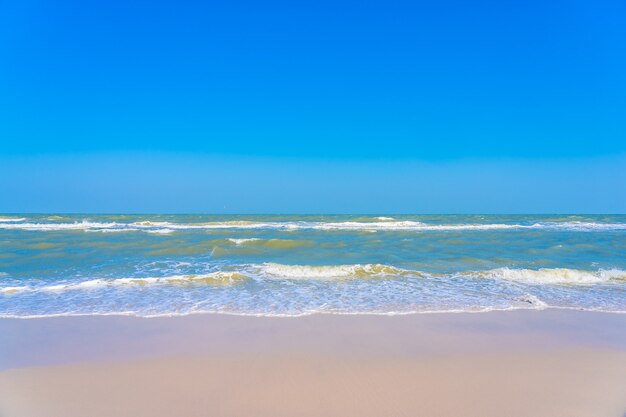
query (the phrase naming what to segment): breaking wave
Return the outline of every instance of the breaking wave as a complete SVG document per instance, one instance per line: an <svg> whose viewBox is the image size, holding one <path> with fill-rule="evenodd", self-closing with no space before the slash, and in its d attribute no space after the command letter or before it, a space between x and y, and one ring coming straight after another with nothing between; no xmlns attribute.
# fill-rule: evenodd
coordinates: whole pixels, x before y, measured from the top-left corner
<svg viewBox="0 0 626 417"><path fill-rule="evenodd" d="M591 271L563 268L544 268L536 270L528 269L521 269L499 268L491 270L472 273L479 277L520 282L530 284L561 284L584 285L626 280L626 271L617 269L605 270Z"/></svg>
<svg viewBox="0 0 626 417"><path fill-rule="evenodd" d="M499 268L481 271L472 271L443 274L439 274L416 270L405 269L389 265L379 264L363 264L324 266L294 265L286 265L274 263L266 263L261 265L253 266L252 271L256 268L257 272L265 276L296 279L376 278L374 277L388 278L409 276L414 277L431 277L441 279L456 277L513 281L529 284L559 284L586 285L610 282L626 281L626 271L616 269L591 271L563 268L521 269Z"/></svg>
<svg viewBox="0 0 626 417"><path fill-rule="evenodd" d="M99 279L95 279L84 281L42 286L13 286L0 288L0 294L13 294L27 292L38 292L59 293L69 291L102 289L114 287L129 287L159 285L186 285L195 284L218 285L227 285L240 283L248 279L248 277L238 272L219 271L214 273L200 274L178 275L159 277L133 278Z"/></svg>
<svg viewBox="0 0 626 417"><path fill-rule="evenodd" d="M574 221L562 222L541 222L529 224L492 223L484 224L432 224L409 220L401 221L385 217L378 217L373 221L347 221L329 222L291 221L269 222L234 221L196 223L182 223L145 221L129 223L111 222L94 222L85 220L80 222L62 223L58 222L42 223L23 222L23 218L18 219L0 218L0 229L11 230L50 231L83 231L106 232L144 232L160 234L167 234L183 230L255 229L264 230L328 230L351 231L457 231L503 230L544 230L567 231L626 231L626 223L607 223Z"/></svg>
<svg viewBox="0 0 626 417"><path fill-rule="evenodd" d="M94 279L76 282L63 282L55 285L35 286L12 286L0 287L0 294L8 295L27 292L43 292L56 293L68 291L101 289L117 287L130 287L160 285L187 285L191 284L222 285L240 284L252 280L278 279L293 280L327 280L364 279L382 278L389 279L408 277L413 278L435 278L441 281L452 278L462 278L474 280L491 280L508 281L533 285L587 285L626 282L626 271L618 269L591 271L564 268L522 269L499 268L481 271L471 271L443 274L430 273L422 271L405 269L390 265L378 264L326 265L319 266L305 265L288 265L276 263L263 263L246 265L230 266L229 270L202 274L176 275L160 277L141 277L106 279Z"/></svg>
<svg viewBox="0 0 626 417"><path fill-rule="evenodd" d="M258 266L260 272L270 277L297 279L330 279L353 278L367 278L400 276L409 274L418 275L423 274L418 271L412 271L403 269L388 265L376 264L364 264L325 266L287 265L272 263L266 263Z"/></svg>

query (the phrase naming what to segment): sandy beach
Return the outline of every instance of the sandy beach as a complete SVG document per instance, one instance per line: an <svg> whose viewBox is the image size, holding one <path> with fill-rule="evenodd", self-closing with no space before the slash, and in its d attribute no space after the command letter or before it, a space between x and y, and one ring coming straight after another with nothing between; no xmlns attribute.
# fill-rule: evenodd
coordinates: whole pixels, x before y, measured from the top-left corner
<svg viewBox="0 0 626 417"><path fill-rule="evenodd" d="M116 316L99 316L0 320L0 413L1 417L142 416L415 416L623 416L626 411L626 315L550 310L534 311L393 316L317 315L295 318L279 318L206 315L151 319Z"/></svg>

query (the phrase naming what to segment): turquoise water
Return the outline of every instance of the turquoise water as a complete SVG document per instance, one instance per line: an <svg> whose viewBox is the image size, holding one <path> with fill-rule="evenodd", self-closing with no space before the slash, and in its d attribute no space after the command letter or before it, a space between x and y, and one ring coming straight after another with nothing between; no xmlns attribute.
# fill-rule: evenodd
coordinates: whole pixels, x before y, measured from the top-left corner
<svg viewBox="0 0 626 417"><path fill-rule="evenodd" d="M319 216L99 215L5 215L0 215L0 317L29 317L53 315L122 314L149 316L212 313L295 316L317 312L395 314L430 312L560 308L626 312L626 215L578 216L502 216L498 215L390 216L355 215Z"/></svg>

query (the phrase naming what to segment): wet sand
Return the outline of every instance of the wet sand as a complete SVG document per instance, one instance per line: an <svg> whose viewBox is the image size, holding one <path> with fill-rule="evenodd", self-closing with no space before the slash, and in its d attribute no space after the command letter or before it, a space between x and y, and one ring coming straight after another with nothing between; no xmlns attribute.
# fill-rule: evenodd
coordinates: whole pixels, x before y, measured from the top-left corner
<svg viewBox="0 0 626 417"><path fill-rule="evenodd" d="M278 318L211 315L147 319L114 316L0 320L0 417L145 416L491 416L625 416L626 403L626 315L548 310L532 311L394 316L353 316L319 315L296 318Z"/></svg>

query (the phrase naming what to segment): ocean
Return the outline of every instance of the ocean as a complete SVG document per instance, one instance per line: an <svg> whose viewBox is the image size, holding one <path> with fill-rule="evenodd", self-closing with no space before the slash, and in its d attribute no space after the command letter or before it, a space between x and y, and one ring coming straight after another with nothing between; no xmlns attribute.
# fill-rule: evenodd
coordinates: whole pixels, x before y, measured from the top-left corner
<svg viewBox="0 0 626 417"><path fill-rule="evenodd" d="M626 313L626 215L305 215L128 215L0 214L0 317L24 317L121 314L145 317L213 313L271 316L297 316L318 313L351 314L399 314L557 308Z"/></svg>

